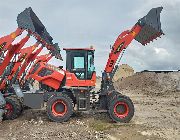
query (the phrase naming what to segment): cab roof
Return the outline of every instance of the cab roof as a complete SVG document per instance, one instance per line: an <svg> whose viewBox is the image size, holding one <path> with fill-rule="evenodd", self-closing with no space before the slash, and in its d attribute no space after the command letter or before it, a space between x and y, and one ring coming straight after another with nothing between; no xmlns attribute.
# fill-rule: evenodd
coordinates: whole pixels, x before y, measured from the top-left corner
<svg viewBox="0 0 180 140"><path fill-rule="evenodd" d="M82 50L91 51L95 51L95 49L93 48L63 48L63 50Z"/></svg>

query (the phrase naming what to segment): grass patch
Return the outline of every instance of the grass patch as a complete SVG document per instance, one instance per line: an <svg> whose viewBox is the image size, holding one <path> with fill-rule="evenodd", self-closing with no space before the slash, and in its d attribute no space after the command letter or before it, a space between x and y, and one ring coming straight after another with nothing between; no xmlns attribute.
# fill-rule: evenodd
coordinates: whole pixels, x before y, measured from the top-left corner
<svg viewBox="0 0 180 140"><path fill-rule="evenodd" d="M98 120L94 120L94 121L90 123L90 127L97 131L103 131L108 130L112 128L116 128L119 127L119 126L113 123L109 123L104 121Z"/></svg>

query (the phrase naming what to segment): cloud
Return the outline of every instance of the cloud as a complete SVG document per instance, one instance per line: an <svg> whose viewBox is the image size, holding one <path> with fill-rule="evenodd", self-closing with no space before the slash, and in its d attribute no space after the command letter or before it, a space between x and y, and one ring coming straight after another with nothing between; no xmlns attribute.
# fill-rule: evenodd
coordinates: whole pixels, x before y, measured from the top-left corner
<svg viewBox="0 0 180 140"><path fill-rule="evenodd" d="M93 0L89 1L79 0L74 1L44 0L33 0L29 1L19 0L13 1L11 0L1 1L0 10L0 30L2 36L7 34L15 30L17 26L16 21L17 14L19 13L27 7L31 6L46 27L48 31L54 39L54 42L58 42L61 47L88 47L91 45L95 46L96 50L95 57L96 69L99 76L104 69L110 51L109 46L113 44L115 40L122 31L129 29L136 23L138 19L142 17L153 7L163 6L164 8L161 15L162 26L165 36L144 47L137 42L133 41L124 55L121 63L126 63L132 66L137 72L146 69L153 69L157 70L162 69L179 69L180 62L178 61L180 51L179 47L180 41L179 32L180 34L180 17L179 19L180 11L180 0L147 0L144 3L144 0L128 1L110 0L112 1L100 0ZM49 62L58 65L65 65L65 62L58 61L55 59ZM62 51L63 56L65 59L65 52Z"/></svg>
<svg viewBox="0 0 180 140"><path fill-rule="evenodd" d="M179 35L180 29L180 19L178 16L180 13L180 9L178 8L180 5L180 1L178 0L168 1L170 0L153 0L151 1L147 1L146 5L145 3L144 5L143 0L140 6L136 9L133 10L132 14L135 17L144 15L144 13L147 13L148 9L150 9L153 7L162 6L164 7L161 16L162 29L166 35L161 37L163 38L157 40L150 44L149 44L145 47L141 47L138 43L134 42L130 45L129 50L125 56L127 60L123 60L122 63L127 63L134 67L136 71L140 71L144 69L157 70L175 70L179 69L180 64L179 59L179 55L180 51L179 49L180 39Z"/></svg>

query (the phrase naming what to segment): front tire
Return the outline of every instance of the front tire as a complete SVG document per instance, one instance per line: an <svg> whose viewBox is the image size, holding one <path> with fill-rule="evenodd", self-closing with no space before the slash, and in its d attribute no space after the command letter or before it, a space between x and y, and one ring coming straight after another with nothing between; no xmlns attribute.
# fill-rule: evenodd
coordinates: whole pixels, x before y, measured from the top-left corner
<svg viewBox="0 0 180 140"><path fill-rule="evenodd" d="M109 111L108 109L109 114L113 121L118 122L126 123L128 122L133 118L134 114L134 107L133 103L130 98L126 96L121 95L119 96L118 96L110 101L109 106Z"/></svg>
<svg viewBox="0 0 180 140"><path fill-rule="evenodd" d="M50 120L57 122L63 122L68 121L73 113L73 102L71 98L64 94L60 94L62 95L54 96L53 96L48 100L47 105L47 114Z"/></svg>
<svg viewBox="0 0 180 140"><path fill-rule="evenodd" d="M21 115L22 111L22 106L20 102L16 97L10 96L11 97L7 97L5 98L6 102L5 109L6 113L5 111L4 116L3 118L7 120L13 120L17 118Z"/></svg>

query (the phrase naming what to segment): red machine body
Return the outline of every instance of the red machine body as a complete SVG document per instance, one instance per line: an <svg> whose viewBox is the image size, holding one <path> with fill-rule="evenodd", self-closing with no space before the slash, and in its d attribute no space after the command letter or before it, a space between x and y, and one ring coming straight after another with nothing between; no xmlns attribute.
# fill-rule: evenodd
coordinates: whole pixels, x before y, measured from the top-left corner
<svg viewBox="0 0 180 140"><path fill-rule="evenodd" d="M20 50L29 39L30 38L28 35L24 38L18 43L14 45L11 44L10 46L6 46L7 50L5 49L4 51L7 53L5 57L3 62L1 63L0 68L2 71L0 71L0 75L2 75L3 72L11 60L14 55L20 51ZM8 40L5 42L8 42L8 44L14 40L16 36L14 35L12 39L9 41ZM7 40L11 35L12 37L12 34L8 36L7 35ZM1 38L0 41L1 39L3 40L2 43L5 39L6 38ZM13 34L15 34L14 32Z"/></svg>
<svg viewBox="0 0 180 140"><path fill-rule="evenodd" d="M11 112L10 116L5 115L7 118L12 119L16 118L22 111L22 106L24 105L33 108L42 108L45 102L47 102L47 113L49 118L54 121L59 122L67 121L73 113L74 108L77 104L77 111L88 111L90 108L108 112L113 121L118 122L129 122L132 118L134 114L134 105L130 98L121 94L114 88L112 79L118 67L117 61L122 51L125 50L134 38L143 45L145 45L163 34L162 30L161 30L160 15L162 8L160 7L151 9L147 15L140 19L138 21L132 28L121 33L116 40L109 55L106 66L102 74L101 87L97 93L92 91L96 84L96 74L94 64L94 48L68 48L64 49L66 52L66 70L61 67L56 67L47 63L53 56L58 59L62 60L59 47L57 43L53 44L51 37L44 26L34 13L31 8L28 8L19 14L17 19L18 25L18 29L14 32L7 36L0 38L0 53L1 59L0 70L1 68L0 75L2 77L0 81L0 89L6 98L8 103L12 105L10 101L12 101L11 96L17 95L17 102L13 108L20 108L18 112L15 110L10 110L6 108L7 112ZM27 36L22 39L19 43L12 45L12 43L18 35L20 35L25 29L28 33ZM36 90L32 91L30 85L28 90L25 86L28 84L32 84L35 80L39 82L40 86L39 85L40 90ZM29 47L22 48L32 35L37 41L37 43ZM38 56L38 55L42 50L44 46L50 51L49 54ZM98 101L91 103L89 98L94 95L98 95ZM16 55L19 55L17 61L16 60ZM23 93L21 89L26 90ZM6 83L10 80L10 84ZM39 43L41 45L38 49Z"/></svg>
<svg viewBox="0 0 180 140"><path fill-rule="evenodd" d="M95 87L96 85L96 73L94 72L92 76L92 79L88 80L79 80L74 73L73 73L66 71L66 81L65 86L70 87L89 87L87 86L91 87Z"/></svg>
<svg viewBox="0 0 180 140"><path fill-rule="evenodd" d="M36 64L30 74L29 78L32 78L36 80L41 83L53 88L56 89L60 88L60 87L65 76L65 71L61 69L55 68L55 67L44 62L40 62Z"/></svg>

